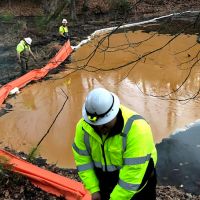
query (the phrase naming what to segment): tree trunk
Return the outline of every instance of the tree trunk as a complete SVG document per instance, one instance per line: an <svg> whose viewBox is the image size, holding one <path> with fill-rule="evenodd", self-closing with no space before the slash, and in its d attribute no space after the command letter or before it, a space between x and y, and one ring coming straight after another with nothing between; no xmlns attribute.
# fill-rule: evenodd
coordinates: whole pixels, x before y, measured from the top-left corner
<svg viewBox="0 0 200 200"><path fill-rule="evenodd" d="M8 1L9 8L11 11L11 0Z"/></svg>
<svg viewBox="0 0 200 200"><path fill-rule="evenodd" d="M42 7L45 13L45 14L50 15L52 15L58 7L61 1L57 0L50 1L48 0L43 0L42 3Z"/></svg>
<svg viewBox="0 0 200 200"><path fill-rule="evenodd" d="M69 2L69 0L59 1L61 0L53 0L55 1L47 0L43 0L42 2L42 6L44 10L44 11L48 16L44 21L45 24L47 24L53 19L55 20L60 14Z"/></svg>
<svg viewBox="0 0 200 200"><path fill-rule="evenodd" d="M70 11L71 19L75 21L77 20L76 11L76 5L75 0L71 0L70 5L70 9L71 7Z"/></svg>

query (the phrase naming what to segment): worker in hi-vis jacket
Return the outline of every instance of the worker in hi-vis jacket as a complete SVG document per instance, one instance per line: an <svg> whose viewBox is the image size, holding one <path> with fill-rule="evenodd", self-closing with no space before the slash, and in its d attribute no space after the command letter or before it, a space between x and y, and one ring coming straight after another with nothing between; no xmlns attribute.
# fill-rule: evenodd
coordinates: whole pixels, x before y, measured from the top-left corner
<svg viewBox="0 0 200 200"><path fill-rule="evenodd" d="M76 127L76 132L73 145L72 146L74 156L79 175L86 189L89 190L92 196L92 200L147 200L156 200L156 184L157 182L155 166L157 161L157 153L153 139L151 128L144 118L131 110L120 104L119 98L113 93L103 88L97 88L91 91L90 91L82 108L82 117Z"/></svg>
<svg viewBox="0 0 200 200"><path fill-rule="evenodd" d="M63 19L62 22L62 24L59 28L60 41L61 43L62 44L68 40L69 38L68 29L68 25L67 27L68 21L65 19Z"/></svg>
<svg viewBox="0 0 200 200"><path fill-rule="evenodd" d="M32 39L29 37L26 38L22 39L19 44L18 44L16 48L17 54L17 56L18 62L21 67L21 74L23 75L28 69L28 64L29 58L31 55L36 62L36 58L31 49Z"/></svg>

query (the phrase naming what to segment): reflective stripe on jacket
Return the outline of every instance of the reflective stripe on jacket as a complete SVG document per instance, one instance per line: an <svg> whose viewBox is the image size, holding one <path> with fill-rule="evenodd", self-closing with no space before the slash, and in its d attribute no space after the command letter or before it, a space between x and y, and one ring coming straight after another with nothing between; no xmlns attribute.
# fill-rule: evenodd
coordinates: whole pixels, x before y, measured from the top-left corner
<svg viewBox="0 0 200 200"><path fill-rule="evenodd" d="M109 137L103 142L101 138L94 130L91 126L82 119L77 123L75 139L73 146L73 151L75 160L79 175L87 189L92 193L99 191L99 182L95 174L94 167L100 168L104 171L110 172L119 170L119 179L118 183L115 187L110 196L110 199L115 200L127 200L132 198L137 193L147 168L150 159L151 157L156 165L157 159L157 154L152 135L151 129L147 122L140 116L136 113L123 106L121 106L122 115L124 120L124 126L121 134L117 134L111 137Z"/></svg>
<svg viewBox="0 0 200 200"><path fill-rule="evenodd" d="M21 53L27 50L30 50L30 46L27 44L26 43L24 40L21 40L19 44L17 45L16 50L18 53Z"/></svg>

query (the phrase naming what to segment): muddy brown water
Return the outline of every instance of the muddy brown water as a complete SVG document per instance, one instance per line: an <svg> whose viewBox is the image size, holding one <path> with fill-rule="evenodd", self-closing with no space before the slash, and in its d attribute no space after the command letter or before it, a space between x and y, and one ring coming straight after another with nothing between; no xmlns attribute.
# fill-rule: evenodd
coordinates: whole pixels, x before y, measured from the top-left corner
<svg viewBox="0 0 200 200"><path fill-rule="evenodd" d="M167 137L178 128L181 128L194 121L200 118L199 106L199 102L194 100L187 101L165 100L149 95L165 95L177 89L188 74L191 66L195 63L198 56L198 52L200 48L200 44L196 44L196 35L180 35L163 48L161 47L168 43L174 36L168 35L161 35L154 32L147 33L140 31L130 31L125 34L119 33L111 36L109 40L105 40L98 50L88 63L87 57L93 51L100 38L96 38L73 53L71 64L65 66L71 68L62 73L53 76L52 80L40 82L30 85L22 89L21 93L7 101L9 103L13 105L13 110L0 118L0 129L1 147L8 146L20 151L30 152L36 146L39 141L47 131L63 104L65 97L62 90L68 95L68 100L63 110L59 116L48 134L39 147L38 153L45 158L51 163L55 163L59 166L64 167L71 168L75 167L71 149L76 124L81 116L81 108L88 91L97 87L104 87L118 95L122 103L145 117L147 121L151 124L155 141L159 143L162 139ZM188 79L177 93L171 95L171 98L177 98L181 100L190 97L198 91L200 84L199 80L200 76L199 63L197 63L193 69ZM133 60L140 60L125 67L122 67ZM141 56L148 54L145 58ZM158 51L154 51L159 48L162 48ZM83 66L87 63L87 67ZM79 66L79 70L73 70L78 68Z"/></svg>

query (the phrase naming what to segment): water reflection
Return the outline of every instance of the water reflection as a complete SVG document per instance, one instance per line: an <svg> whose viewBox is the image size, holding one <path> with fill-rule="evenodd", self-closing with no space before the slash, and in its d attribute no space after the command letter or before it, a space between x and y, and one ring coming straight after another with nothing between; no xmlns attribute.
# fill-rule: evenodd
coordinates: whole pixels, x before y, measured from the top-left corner
<svg viewBox="0 0 200 200"><path fill-rule="evenodd" d="M185 103L157 98L148 95L163 95L177 89L188 74L190 66L196 61L190 59L195 56L199 50L198 44L186 51L180 51L187 49L196 41L196 37L191 35L181 35L168 45L159 51L154 51L169 41L174 36L166 35L161 35L153 33L145 33L140 31L132 32L131 31L125 34L121 33L114 35L109 38L109 44L107 40L94 55L91 60L84 60L94 49L97 44L97 39L77 50L73 55L73 61L69 68L83 67L82 69L68 75L71 70L55 75L53 80L44 81L28 86L15 98L10 99L8 102L12 104L14 111L8 113L0 118L0 130L1 146L9 145L18 150L22 150L28 152L36 145L47 131L64 102L65 98L62 89L69 97L63 111L59 116L45 139L41 144L38 152L50 162L54 162L63 167L74 167L74 163L71 150L76 124L81 116L81 108L88 91L96 87L104 87L116 93L120 98L122 103L144 116L151 125L153 130L155 141L159 142L176 129L194 121L200 117L198 101L190 101ZM170 97L185 98L199 90L199 63L197 63L185 85L175 94ZM146 58L142 56L149 54ZM116 51L119 47L120 51ZM187 57L189 53L191 57ZM84 66L87 62L88 66Z"/></svg>
<svg viewBox="0 0 200 200"><path fill-rule="evenodd" d="M32 94L32 90L25 90L27 91L22 93L22 97L24 104L24 106L28 109L32 110L36 110L36 107L34 95Z"/></svg>

